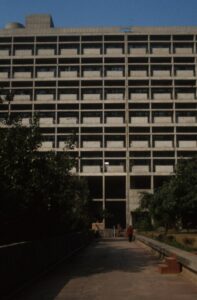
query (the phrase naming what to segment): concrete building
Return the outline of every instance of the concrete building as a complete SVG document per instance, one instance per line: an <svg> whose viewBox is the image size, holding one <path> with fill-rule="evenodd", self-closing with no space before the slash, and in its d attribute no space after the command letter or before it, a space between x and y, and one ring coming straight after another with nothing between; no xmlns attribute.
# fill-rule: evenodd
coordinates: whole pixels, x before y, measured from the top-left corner
<svg viewBox="0 0 197 300"><path fill-rule="evenodd" d="M108 28L55 28L49 15L31 15L26 18L26 24L10 23L5 28L0 30L0 81L5 90L14 90L14 100L9 108L7 103L0 104L0 113L2 119L10 108L11 114L20 114L24 124L28 125L35 112L39 115L43 138L42 151L52 149L58 152L64 149L65 137L75 131L77 139L76 147L72 154L79 159L76 172L81 176L87 176L95 207L104 207L112 214L105 226L110 227L119 223L123 226L131 222L134 210L138 207L140 192L152 190L173 174L176 163L182 157L190 157L197 153L197 128L196 124L197 98L196 90L197 76L197 27L136 27L122 28L118 27Z"/></svg>

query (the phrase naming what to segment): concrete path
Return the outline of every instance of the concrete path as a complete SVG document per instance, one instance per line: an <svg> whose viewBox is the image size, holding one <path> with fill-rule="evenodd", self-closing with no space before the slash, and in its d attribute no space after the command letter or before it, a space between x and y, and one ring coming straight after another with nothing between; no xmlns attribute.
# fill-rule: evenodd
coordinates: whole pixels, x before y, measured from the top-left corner
<svg viewBox="0 0 197 300"><path fill-rule="evenodd" d="M130 243L125 240L104 240L90 246L79 255L68 262L63 264L50 274L44 278L28 291L27 291L17 299L24 300L117 300L165 300L169 299L178 300L197 300L197 285L195 285L182 275L162 275L157 272L158 259L155 257L137 241Z"/></svg>

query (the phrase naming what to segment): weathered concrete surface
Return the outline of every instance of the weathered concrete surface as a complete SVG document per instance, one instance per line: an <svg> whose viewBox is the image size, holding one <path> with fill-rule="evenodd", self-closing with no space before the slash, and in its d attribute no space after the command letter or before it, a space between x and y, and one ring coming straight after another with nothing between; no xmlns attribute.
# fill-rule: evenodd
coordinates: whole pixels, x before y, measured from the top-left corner
<svg viewBox="0 0 197 300"><path fill-rule="evenodd" d="M175 300L197 300L197 286L181 275L162 275L157 272L158 259L155 257L137 241L130 243L125 240L105 240L90 246L77 257L62 265L52 273L43 279L28 291L27 291L17 299L24 300L64 300L126 300L130 299L135 300L165 300L169 298Z"/></svg>

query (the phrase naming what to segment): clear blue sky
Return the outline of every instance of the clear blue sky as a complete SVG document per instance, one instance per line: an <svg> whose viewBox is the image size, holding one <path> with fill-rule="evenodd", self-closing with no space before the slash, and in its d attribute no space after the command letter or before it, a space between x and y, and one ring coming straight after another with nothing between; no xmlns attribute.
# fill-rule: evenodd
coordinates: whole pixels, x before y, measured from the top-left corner
<svg viewBox="0 0 197 300"><path fill-rule="evenodd" d="M159 26L174 26L179 25L188 26L197 25L197 0L0 0L0 28L4 27L6 23L17 21L24 24L25 20L25 16L34 13L47 13L52 15L56 27L72 27L95 26Z"/></svg>

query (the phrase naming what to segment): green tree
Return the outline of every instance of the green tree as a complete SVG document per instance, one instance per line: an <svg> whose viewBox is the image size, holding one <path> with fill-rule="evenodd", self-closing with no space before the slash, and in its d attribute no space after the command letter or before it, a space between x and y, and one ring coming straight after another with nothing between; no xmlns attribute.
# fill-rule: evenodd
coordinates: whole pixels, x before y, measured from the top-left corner
<svg viewBox="0 0 197 300"><path fill-rule="evenodd" d="M181 220L182 226L187 227L197 226L196 218L197 212L197 157L189 159L181 159L178 164L176 169L175 176L175 196L177 200L177 207Z"/></svg>
<svg viewBox="0 0 197 300"><path fill-rule="evenodd" d="M154 221L157 226L161 226L165 227L166 234L169 228L186 227L196 226L197 202L197 161L196 157L191 159L184 159L180 160L176 167L175 174L170 180L165 182L162 186L155 190L153 194L145 193L142 196L140 208L142 210L148 210L151 217Z"/></svg>
<svg viewBox="0 0 197 300"><path fill-rule="evenodd" d="M0 179L1 183L0 188L0 200L1 228L8 227L14 233L17 224L21 223L24 218L27 207L26 191L28 184L28 179L32 169L32 165L36 156L36 153L41 143L41 139L36 121L36 119L30 127L22 127L20 120L13 120L7 126L7 119L6 122L6 126L3 122L1 125L0 132L1 145L0 143Z"/></svg>
<svg viewBox="0 0 197 300"><path fill-rule="evenodd" d="M24 192L26 189L26 182L32 169L32 165L36 156L36 152L39 147L41 142L41 138L38 131L36 123L33 123L29 128L23 127L19 121L13 121L12 124L5 128L0 127L0 138L1 142L0 147L0 175L1 185L0 187L1 199L4 199L3 204L3 210L7 210L9 213L13 212L16 216L19 209L20 211L25 204L25 201L20 201L20 205L18 205L18 199L24 200ZM10 208L10 203L12 204Z"/></svg>
<svg viewBox="0 0 197 300"><path fill-rule="evenodd" d="M89 195L89 191L87 182L84 178L80 178L76 176L72 176L70 182L70 186L69 186L67 191L69 196L69 200L70 198L72 202L72 205L70 205L71 209L71 219L72 229L75 230L81 230L89 227L92 220L91 219L92 217L91 212L92 202Z"/></svg>
<svg viewBox="0 0 197 300"><path fill-rule="evenodd" d="M44 236L47 234L59 234L63 232L86 227L89 221L89 213L88 209L89 203L88 189L85 181L80 179L72 174L71 169L76 165L76 160L70 156L70 150L73 149L74 141L74 136L70 137L65 143L65 150L60 153L55 153L51 151L46 153L39 151L42 139L39 128L38 120L36 118L29 127L24 127L19 120L13 120L9 125L2 124L0 131L0 137L1 141L0 148L0 178L1 182L0 189L0 230L6 227L11 232L16 235L16 231L25 234L27 238L35 237L36 238Z"/></svg>
<svg viewBox="0 0 197 300"><path fill-rule="evenodd" d="M142 196L140 209L144 210L148 210L151 219L154 220L154 224L156 227L161 226L165 228L165 232L167 233L168 229L175 226L177 217L176 214L177 213L176 208L176 201L174 198L173 192L169 193L171 182L166 182L152 194L147 193Z"/></svg>

